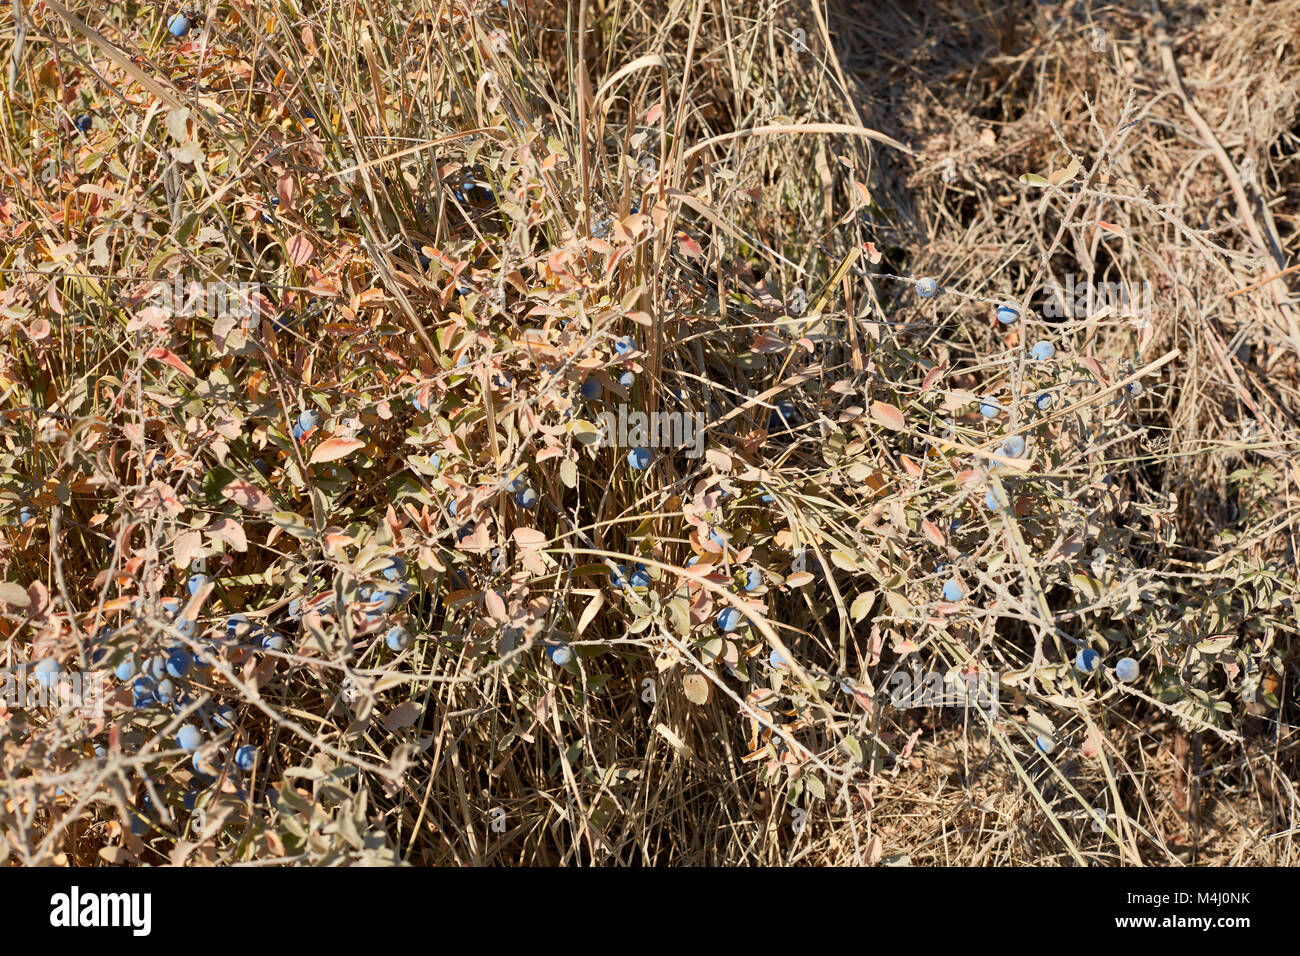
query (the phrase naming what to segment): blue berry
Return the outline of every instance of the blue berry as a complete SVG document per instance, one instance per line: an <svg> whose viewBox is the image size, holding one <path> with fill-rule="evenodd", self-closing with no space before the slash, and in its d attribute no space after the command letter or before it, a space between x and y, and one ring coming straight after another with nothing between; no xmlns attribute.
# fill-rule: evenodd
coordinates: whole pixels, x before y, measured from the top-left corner
<svg viewBox="0 0 1300 956"><path fill-rule="evenodd" d="M524 509L530 510L536 507L538 503L538 494L533 488L525 488L516 493L515 498L516 504L520 507Z"/></svg>
<svg viewBox="0 0 1300 956"><path fill-rule="evenodd" d="M155 698L156 682L148 676L140 676L133 682L132 689L133 701L137 708L154 702Z"/></svg>
<svg viewBox="0 0 1300 956"><path fill-rule="evenodd" d="M1139 675L1139 664L1133 657L1126 657L1118 661L1115 669L1116 677L1121 681L1128 683L1135 681Z"/></svg>
<svg viewBox="0 0 1300 956"><path fill-rule="evenodd" d="M199 791L193 789L186 791L183 797L183 803L186 809L191 812L195 809L199 795Z"/></svg>
<svg viewBox="0 0 1300 956"><path fill-rule="evenodd" d="M742 619L740 611L735 608L729 607L721 610L717 616L716 621L718 628L724 632L730 632L735 631L740 624Z"/></svg>
<svg viewBox="0 0 1300 956"><path fill-rule="evenodd" d="M562 644L556 644L548 647L547 652L548 656L554 665L562 667L568 664L573 658L573 650L569 646Z"/></svg>
<svg viewBox="0 0 1300 956"><path fill-rule="evenodd" d="M392 557L386 562L381 571L382 575L386 580L395 581L402 579L406 573L406 564L400 557Z"/></svg>
<svg viewBox="0 0 1300 956"><path fill-rule="evenodd" d="M45 688L49 688L55 685L61 672L61 668L57 659L53 657L48 657L37 663L33 669L33 673L39 685Z"/></svg>
<svg viewBox="0 0 1300 956"><path fill-rule="evenodd" d="M648 448L640 447L631 450L628 454L627 459L630 467L636 470L643 470L649 467L653 459L652 453Z"/></svg>
<svg viewBox="0 0 1300 956"><path fill-rule="evenodd" d="M778 650L773 649L769 656L769 664L774 669L789 669L789 663Z"/></svg>
<svg viewBox="0 0 1300 956"><path fill-rule="evenodd" d="M234 760L237 767L241 770L249 773L253 768L257 759L258 751L256 747L252 745L245 745L238 748L234 756Z"/></svg>
<svg viewBox="0 0 1300 956"><path fill-rule="evenodd" d="M91 129L92 125L92 117L86 114L84 114L77 117L75 121L75 126L80 132L85 133Z"/></svg>
<svg viewBox="0 0 1300 956"><path fill-rule="evenodd" d="M118 663L114 669L114 674L117 679L124 682L128 680L135 674L136 666L134 659L129 656Z"/></svg>
<svg viewBox="0 0 1300 956"><path fill-rule="evenodd" d="M526 472L523 472L514 478L506 485L506 489L509 493L516 494L528 487L528 481Z"/></svg>
<svg viewBox="0 0 1300 956"><path fill-rule="evenodd" d="M600 398L603 392L602 384L593 376L589 376L583 383L581 387L582 398L592 401Z"/></svg>
<svg viewBox="0 0 1300 956"><path fill-rule="evenodd" d="M223 704L217 706L213 712L213 721L220 727L227 729L233 727L237 720L237 716L234 710L230 705Z"/></svg>
<svg viewBox="0 0 1300 956"><path fill-rule="evenodd" d="M261 645L264 649L276 651L283 651L286 645L286 640L284 636L277 633L268 631L262 638Z"/></svg>
<svg viewBox="0 0 1300 956"><path fill-rule="evenodd" d="M985 502L985 506L988 510L995 511L1006 506L1005 498L997 493L996 489L990 488L986 494Z"/></svg>
<svg viewBox="0 0 1300 956"><path fill-rule="evenodd" d="M300 425L295 422L291 429L291 434L295 441L301 443L305 434L305 430Z"/></svg>
<svg viewBox="0 0 1300 956"><path fill-rule="evenodd" d="M1035 406L1041 411L1046 411L1051 408L1054 403L1054 398L1051 393L1043 392L1038 395L1035 399Z"/></svg>
<svg viewBox="0 0 1300 956"><path fill-rule="evenodd" d="M992 419L996 418L1002 413L1003 409L1001 405L996 399L990 398L981 399L979 408L980 412L985 418Z"/></svg>
<svg viewBox="0 0 1300 956"><path fill-rule="evenodd" d="M944 584L942 590L942 596L944 600L951 603L955 603L960 601L964 598L965 593L959 581L955 578L950 578Z"/></svg>
<svg viewBox="0 0 1300 956"><path fill-rule="evenodd" d="M392 651L399 652L404 650L411 645L412 638L411 634L404 628L399 626L394 626L388 630L385 639L387 645Z"/></svg>
<svg viewBox="0 0 1300 956"><path fill-rule="evenodd" d="M619 384L625 388L629 389L633 387L635 380L635 376L633 372L629 370L622 373L618 379Z"/></svg>
<svg viewBox="0 0 1300 956"><path fill-rule="evenodd" d="M181 727L177 733L176 741L181 750L188 752L196 751L202 745L203 736L197 727L191 724L186 724Z"/></svg>
<svg viewBox="0 0 1300 956"><path fill-rule="evenodd" d="M300 414L297 420L298 425L304 434L321 425L322 418L319 412L314 409L304 409Z"/></svg>
<svg viewBox="0 0 1300 956"><path fill-rule="evenodd" d="M643 564L638 563L630 576L629 583L632 588L648 588L651 584L651 579L647 569Z"/></svg>
<svg viewBox="0 0 1300 956"><path fill-rule="evenodd" d="M1015 323L1019 318L1019 313L1017 308L1011 303L1003 303L997 306L996 313L997 320L1004 325L1010 325Z"/></svg>
<svg viewBox="0 0 1300 956"><path fill-rule="evenodd" d="M226 623L226 629L227 637L232 640L245 634L251 627L251 620L245 615L239 614L229 616Z"/></svg>
<svg viewBox="0 0 1300 956"><path fill-rule="evenodd" d="M635 345L633 341L630 337L622 337L614 341L615 351L620 355L626 355L630 353L635 349Z"/></svg>
<svg viewBox="0 0 1300 956"><path fill-rule="evenodd" d="M747 572L745 581L743 587L746 592L752 592L763 586L764 582L764 578L761 570L757 568L751 568Z"/></svg>
<svg viewBox="0 0 1300 956"><path fill-rule="evenodd" d="M1096 670L1100 663L1100 655L1094 649L1088 648L1083 648L1078 651L1075 661L1075 667L1080 671L1084 673L1090 673Z"/></svg>
<svg viewBox="0 0 1300 956"><path fill-rule="evenodd" d="M1051 359L1055 354L1055 347L1050 341L1044 340L1040 340L1034 344L1031 350L1031 357L1036 361L1046 361Z"/></svg>
<svg viewBox="0 0 1300 956"><path fill-rule="evenodd" d="M191 27L190 20L182 13L177 13L171 17L168 23L168 31L174 37L179 38L187 34Z"/></svg>
<svg viewBox="0 0 1300 956"><path fill-rule="evenodd" d="M194 772L201 777L211 777L215 775L215 768L209 760L196 750L193 754L191 762Z"/></svg>
<svg viewBox="0 0 1300 956"><path fill-rule="evenodd" d="M921 278L916 284L916 290L918 295L922 298L929 298L933 296L938 289L937 282L932 278Z"/></svg>
<svg viewBox="0 0 1300 956"><path fill-rule="evenodd" d="M1036 739L1036 748L1046 755L1050 755L1055 750L1055 742L1049 737L1042 735L1038 735Z"/></svg>
<svg viewBox="0 0 1300 956"><path fill-rule="evenodd" d="M19 522L21 526L25 526L30 523L35 521L36 517L36 512L30 507L24 507L20 509L19 516Z"/></svg>
<svg viewBox="0 0 1300 956"><path fill-rule="evenodd" d="M176 687L172 680L165 679L158 683L156 691L156 696L159 702L166 704L174 701L176 697Z"/></svg>
<svg viewBox="0 0 1300 956"><path fill-rule="evenodd" d="M175 678L182 678L187 674L193 663L193 656L186 648L176 647L171 650L166 658L165 669L168 675Z"/></svg>
<svg viewBox="0 0 1300 956"><path fill-rule="evenodd" d="M1016 435L1006 438L1002 443L999 450L1002 455L1013 458L1017 458L1023 455L1026 449L1026 444L1025 439L1021 436Z"/></svg>

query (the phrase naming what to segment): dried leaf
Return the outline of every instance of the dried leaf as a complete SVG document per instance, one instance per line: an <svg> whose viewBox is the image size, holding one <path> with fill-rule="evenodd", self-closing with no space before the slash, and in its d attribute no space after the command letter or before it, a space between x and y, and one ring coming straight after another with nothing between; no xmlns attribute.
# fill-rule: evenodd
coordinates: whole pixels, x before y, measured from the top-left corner
<svg viewBox="0 0 1300 956"><path fill-rule="evenodd" d="M343 437L334 437L321 442L313 451L309 460L309 464L334 461L345 457L365 446L364 442L358 439Z"/></svg>

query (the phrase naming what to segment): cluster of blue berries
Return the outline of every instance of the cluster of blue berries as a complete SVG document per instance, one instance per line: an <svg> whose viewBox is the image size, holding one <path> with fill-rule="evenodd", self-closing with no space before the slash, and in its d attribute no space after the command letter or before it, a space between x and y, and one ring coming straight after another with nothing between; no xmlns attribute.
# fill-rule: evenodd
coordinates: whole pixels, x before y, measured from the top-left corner
<svg viewBox="0 0 1300 956"><path fill-rule="evenodd" d="M531 486L527 479L526 474L520 474L507 485L507 491L513 494L516 505L526 510L531 510L537 507L539 499L536 489Z"/></svg>

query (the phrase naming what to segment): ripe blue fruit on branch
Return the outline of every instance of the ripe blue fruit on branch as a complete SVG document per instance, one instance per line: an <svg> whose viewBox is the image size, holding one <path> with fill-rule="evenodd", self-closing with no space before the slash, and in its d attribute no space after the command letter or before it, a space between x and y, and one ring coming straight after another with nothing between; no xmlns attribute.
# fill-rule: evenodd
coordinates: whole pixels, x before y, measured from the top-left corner
<svg viewBox="0 0 1300 956"><path fill-rule="evenodd" d="M724 632L732 632L736 630L742 621L742 616L739 610L729 607L721 610L717 616L716 621L718 628Z"/></svg>
<svg viewBox="0 0 1300 956"><path fill-rule="evenodd" d="M917 294L922 298L931 298L938 290L937 282L934 279L926 277L919 280L916 285Z"/></svg>
<svg viewBox="0 0 1300 956"><path fill-rule="evenodd" d="M179 748L187 752L196 751L202 745L203 736L197 727L191 724L186 724L181 727L177 733L176 741Z"/></svg>
<svg viewBox="0 0 1300 956"><path fill-rule="evenodd" d="M944 600L953 603L961 601L964 597L965 593L959 581L955 578L949 578L942 587L942 595Z"/></svg>
<svg viewBox="0 0 1300 956"><path fill-rule="evenodd" d="M191 596L195 595L200 589L212 580L207 574L198 573L193 575L188 579L187 586L188 591Z"/></svg>
<svg viewBox="0 0 1300 956"><path fill-rule="evenodd" d="M986 418L990 419L997 418L1003 411L1001 404L996 399L990 398L981 399L980 406L980 413Z"/></svg>
<svg viewBox="0 0 1300 956"><path fill-rule="evenodd" d="M568 664L573 658L573 651L569 646L562 644L556 644L547 647L547 654L554 665L562 667Z"/></svg>
<svg viewBox="0 0 1300 956"><path fill-rule="evenodd" d="M583 398L587 400L592 401L599 399L603 393L603 389L599 380L593 376L589 376L583 383L581 387L581 393Z"/></svg>
<svg viewBox="0 0 1300 956"><path fill-rule="evenodd" d="M47 689L55 685L61 672L61 668L56 658L48 657L37 663L33 669L33 673L39 685Z"/></svg>
<svg viewBox="0 0 1300 956"><path fill-rule="evenodd" d="M1031 350L1031 357L1036 361L1046 361L1052 358L1055 354L1055 347L1051 342L1044 340L1040 340L1034 344Z"/></svg>
<svg viewBox="0 0 1300 956"><path fill-rule="evenodd" d="M634 351L635 347L633 340L629 337L621 337L615 341L614 346L616 352L620 355L626 355Z"/></svg>
<svg viewBox="0 0 1300 956"><path fill-rule="evenodd" d="M525 488L516 493L515 500L516 504L523 509L530 510L536 507L538 503L538 494L533 488Z"/></svg>
<svg viewBox="0 0 1300 956"><path fill-rule="evenodd" d="M752 568L747 571L745 581L743 587L746 592L751 592L761 587L764 582L762 571L757 568Z"/></svg>
<svg viewBox="0 0 1300 956"><path fill-rule="evenodd" d="M236 765L241 771L248 772L252 770L257 759L258 751L256 747L252 745L245 745L238 748L235 754L234 759Z"/></svg>
<svg viewBox="0 0 1300 956"><path fill-rule="evenodd" d="M642 447L632 449L628 454L627 459L630 467L635 470L644 470L649 467L653 459L652 452L647 448Z"/></svg>
<svg viewBox="0 0 1300 956"><path fill-rule="evenodd" d="M132 686L133 703L137 707L143 707L155 701L156 682L151 678L143 675L136 679Z"/></svg>
<svg viewBox="0 0 1300 956"><path fill-rule="evenodd" d="M1131 657L1126 657L1118 661L1115 669L1116 677L1121 681L1128 683L1135 681L1139 675L1139 666L1137 661Z"/></svg>
<svg viewBox="0 0 1300 956"><path fill-rule="evenodd" d="M1025 453L1026 447L1025 439L1017 435L1006 438L1002 443L999 449L1000 454L1012 458L1019 458Z"/></svg>
<svg viewBox="0 0 1300 956"><path fill-rule="evenodd" d="M1050 409L1054 403L1054 399L1050 392L1042 392L1035 399L1035 406L1041 411L1046 411Z"/></svg>
<svg viewBox="0 0 1300 956"><path fill-rule="evenodd" d="M191 26L189 19L182 13L177 13L171 17L168 23L168 31L174 37L179 38L187 34Z"/></svg>
<svg viewBox="0 0 1300 956"><path fill-rule="evenodd" d="M188 650L182 647L174 647L168 654L164 665L167 674L175 678L182 678L187 674L193 663L193 656Z"/></svg>
<svg viewBox="0 0 1300 956"><path fill-rule="evenodd" d="M997 320L1004 325L1010 325L1015 323L1019 318L1019 312L1015 305L1005 302L998 305L996 311Z"/></svg>
<svg viewBox="0 0 1300 956"><path fill-rule="evenodd" d="M385 639L387 645L392 651L399 652L404 650L411 645L412 638L411 634L405 628L398 626L394 626L388 630Z"/></svg>
<svg viewBox="0 0 1300 956"><path fill-rule="evenodd" d="M176 698L176 687L172 680L168 679L164 679L157 685L156 694L157 699L163 704L172 703Z"/></svg>
<svg viewBox="0 0 1300 956"><path fill-rule="evenodd" d="M769 656L769 665L774 669L789 669L790 665L783 655L777 650L773 649Z"/></svg>
<svg viewBox="0 0 1300 956"><path fill-rule="evenodd" d="M1077 652L1075 662L1075 667L1080 671L1084 673L1091 673L1098 669L1100 662L1100 655L1094 649L1088 648L1083 648Z"/></svg>
<svg viewBox="0 0 1300 956"><path fill-rule="evenodd" d="M1036 739L1036 748L1046 755L1050 755L1055 749L1055 742L1049 737L1042 735L1038 735Z"/></svg>

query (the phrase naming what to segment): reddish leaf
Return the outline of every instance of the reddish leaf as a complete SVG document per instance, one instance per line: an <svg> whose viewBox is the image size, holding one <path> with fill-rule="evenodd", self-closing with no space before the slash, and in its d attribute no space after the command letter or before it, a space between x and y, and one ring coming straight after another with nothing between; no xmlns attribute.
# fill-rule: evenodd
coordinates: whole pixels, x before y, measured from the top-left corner
<svg viewBox="0 0 1300 956"><path fill-rule="evenodd" d="M366 443L355 438L335 437L324 441L314 449L310 457L309 463L329 462L343 458L363 447Z"/></svg>
<svg viewBox="0 0 1300 956"><path fill-rule="evenodd" d="M149 358L158 360L168 365L192 378L196 376L191 367L169 350L161 347L151 349L147 354Z"/></svg>
<svg viewBox="0 0 1300 956"><path fill-rule="evenodd" d="M235 552L246 552L248 547L245 533L241 525L229 518L223 518L211 526L207 530L210 536L215 539L227 543Z"/></svg>
<svg viewBox="0 0 1300 956"><path fill-rule="evenodd" d="M242 507L256 511L269 511L272 507L271 499L259 488L250 482L234 481L223 488L222 494Z"/></svg>
<svg viewBox="0 0 1300 956"><path fill-rule="evenodd" d="M905 426L905 420L900 410L891 404L882 401L872 402L871 411L872 420L886 428L893 430L903 430Z"/></svg>
<svg viewBox="0 0 1300 956"><path fill-rule="evenodd" d="M947 362L935 366L928 371L923 380L921 387L923 392L928 391L939 379L944 374L947 369Z"/></svg>
<svg viewBox="0 0 1300 956"><path fill-rule="evenodd" d="M290 239L288 243L288 250L290 258L290 262L293 266L300 267L304 266L311 260L315 253L314 245L304 236L300 234Z"/></svg>

